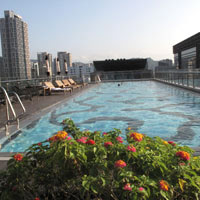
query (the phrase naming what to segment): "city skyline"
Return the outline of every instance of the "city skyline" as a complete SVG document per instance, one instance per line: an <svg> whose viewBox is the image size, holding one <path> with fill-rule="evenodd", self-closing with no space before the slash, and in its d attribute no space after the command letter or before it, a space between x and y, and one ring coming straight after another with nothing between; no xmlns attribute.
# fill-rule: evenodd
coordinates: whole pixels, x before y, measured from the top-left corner
<svg viewBox="0 0 200 200"><path fill-rule="evenodd" d="M73 2L62 0L58 2L51 0L29 2L21 0L20 3L14 0L1 0L0 18L4 16L4 10L11 10L23 17L24 21L28 24L29 30L30 57L33 59L37 58L37 52L51 52L54 58L59 51L66 51L72 54L73 61L89 62L96 60L124 58L135 58L150 57L155 60L159 60L167 58L173 59L172 46L189 37L199 32L197 22L200 16L198 10L200 3L198 0L188 1L187 0L177 1L170 0L166 2L161 2L158 0L145 1L131 0L120 1L108 0L97 1L85 0L84 1L78 0ZM2 52L0 49L0 56Z"/></svg>

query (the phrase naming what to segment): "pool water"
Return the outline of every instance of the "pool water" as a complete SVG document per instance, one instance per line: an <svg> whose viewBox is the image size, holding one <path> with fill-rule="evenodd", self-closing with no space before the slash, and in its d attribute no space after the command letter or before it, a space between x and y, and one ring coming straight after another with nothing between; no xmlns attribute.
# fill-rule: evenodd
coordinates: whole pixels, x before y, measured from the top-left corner
<svg viewBox="0 0 200 200"><path fill-rule="evenodd" d="M167 140L172 140L182 145L187 145L193 147L200 146L200 95L181 89L175 87L152 81L138 81L140 82L102 83L80 95L69 100L61 106L42 117L38 121L34 122L22 130L22 133L12 140L2 148L1 152L22 152L32 144L45 140L57 131L62 129L60 122L66 118L72 118L77 126L82 130L88 129L92 131L98 130L104 132L109 131L115 128L121 129L124 134L127 127L131 127L136 131L152 137L159 136Z"/></svg>

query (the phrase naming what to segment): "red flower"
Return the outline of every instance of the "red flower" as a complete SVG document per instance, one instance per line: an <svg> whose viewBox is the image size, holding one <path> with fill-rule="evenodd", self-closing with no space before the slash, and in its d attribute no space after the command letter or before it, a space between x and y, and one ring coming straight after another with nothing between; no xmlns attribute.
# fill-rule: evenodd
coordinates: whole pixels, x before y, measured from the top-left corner
<svg viewBox="0 0 200 200"><path fill-rule="evenodd" d="M14 159L17 161L21 161L23 159L23 155L19 153L14 155Z"/></svg>
<svg viewBox="0 0 200 200"><path fill-rule="evenodd" d="M172 141L168 141L168 143L174 146L177 146L175 145L177 144Z"/></svg>
<svg viewBox="0 0 200 200"><path fill-rule="evenodd" d="M111 142L105 142L104 145L106 148L113 145L113 143Z"/></svg>
<svg viewBox="0 0 200 200"><path fill-rule="evenodd" d="M142 192L144 189L145 188L142 187L138 188L138 190Z"/></svg>
<svg viewBox="0 0 200 200"><path fill-rule="evenodd" d="M71 140L71 137L69 136L68 135L67 140Z"/></svg>
<svg viewBox="0 0 200 200"><path fill-rule="evenodd" d="M130 134L130 137L134 139L134 140L139 142L143 140L143 134L138 133L134 132Z"/></svg>
<svg viewBox="0 0 200 200"><path fill-rule="evenodd" d="M180 151L176 153L176 156L178 156L183 160L188 161L186 160L190 160L190 154L184 151Z"/></svg>
<svg viewBox="0 0 200 200"><path fill-rule="evenodd" d="M126 167L126 163L122 160L119 160L115 162L115 167L121 168Z"/></svg>
<svg viewBox="0 0 200 200"><path fill-rule="evenodd" d="M158 183L160 184L160 189L164 191L168 191L169 187L168 183L166 181L162 180Z"/></svg>
<svg viewBox="0 0 200 200"><path fill-rule="evenodd" d="M82 143L86 143L86 141L88 137L81 137L81 138L76 140L77 142Z"/></svg>
<svg viewBox="0 0 200 200"><path fill-rule="evenodd" d="M95 141L91 139L87 141L86 144L93 145L95 144Z"/></svg>
<svg viewBox="0 0 200 200"><path fill-rule="evenodd" d="M136 148L133 146L131 145L127 147L127 150L132 152L136 152Z"/></svg>
<svg viewBox="0 0 200 200"><path fill-rule="evenodd" d="M39 199L41 198L37 197L33 200L41 200Z"/></svg>
<svg viewBox="0 0 200 200"><path fill-rule="evenodd" d="M103 136L106 135L108 135L108 133L104 132L103 131Z"/></svg>
<svg viewBox="0 0 200 200"><path fill-rule="evenodd" d="M41 141L39 144L38 142L38 146L41 146L42 145Z"/></svg>
<svg viewBox="0 0 200 200"><path fill-rule="evenodd" d="M128 183L122 188L127 191L131 191L132 189L130 185L130 183Z"/></svg>
<svg viewBox="0 0 200 200"><path fill-rule="evenodd" d="M123 143L123 138L119 136L115 139L120 143Z"/></svg>

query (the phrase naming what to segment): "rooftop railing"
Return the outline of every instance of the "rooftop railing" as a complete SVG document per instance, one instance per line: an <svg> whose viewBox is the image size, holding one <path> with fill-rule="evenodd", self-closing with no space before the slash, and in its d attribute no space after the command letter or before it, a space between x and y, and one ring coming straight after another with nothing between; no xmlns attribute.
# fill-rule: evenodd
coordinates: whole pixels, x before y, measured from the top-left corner
<svg viewBox="0 0 200 200"><path fill-rule="evenodd" d="M112 81L123 80L127 80L144 79L148 79L153 78L153 74L152 70L133 70L129 71L117 71L101 72L96 72L99 76L102 81Z"/></svg>
<svg viewBox="0 0 200 200"><path fill-rule="evenodd" d="M181 86L196 89L200 89L200 71L198 70L175 70L173 71L156 71L155 74L155 79L161 80L162 81L167 82L172 84Z"/></svg>
<svg viewBox="0 0 200 200"><path fill-rule="evenodd" d="M53 84L55 81L56 80L60 80L67 79L70 77L68 76L52 76L48 77L39 78L27 79L20 79L14 80L0 81L0 86L4 87L8 92L13 90L13 87L23 88L30 87L39 86L43 86L45 81L51 81ZM71 79L72 77L75 81L80 82L88 82L90 78L90 75L88 74L85 75L80 77L74 76L70 76Z"/></svg>

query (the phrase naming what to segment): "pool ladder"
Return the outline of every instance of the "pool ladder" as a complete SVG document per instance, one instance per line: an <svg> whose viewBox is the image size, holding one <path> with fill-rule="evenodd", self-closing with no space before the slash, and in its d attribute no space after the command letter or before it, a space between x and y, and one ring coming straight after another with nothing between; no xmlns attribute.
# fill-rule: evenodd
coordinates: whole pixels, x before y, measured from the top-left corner
<svg viewBox="0 0 200 200"><path fill-rule="evenodd" d="M12 104L8 94L4 87L0 86L0 88L3 92L5 100L6 106L6 113L7 121L3 123L5 123L5 128L6 136L9 136L9 127L10 123L15 122L13 121L17 121L17 128L19 131L19 120L20 116L22 116L26 111L26 110L20 98L17 93L13 92L11 92L16 98L20 105L22 109L22 113L18 115L17 116L14 108ZM13 118L10 118L10 110L13 116Z"/></svg>

